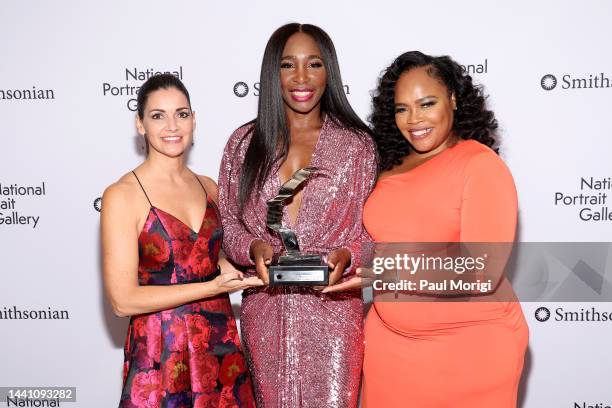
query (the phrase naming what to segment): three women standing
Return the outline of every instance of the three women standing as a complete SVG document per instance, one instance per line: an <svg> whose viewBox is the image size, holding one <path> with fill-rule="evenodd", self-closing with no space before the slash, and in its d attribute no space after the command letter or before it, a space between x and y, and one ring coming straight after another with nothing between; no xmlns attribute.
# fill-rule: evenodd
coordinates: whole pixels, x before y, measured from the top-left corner
<svg viewBox="0 0 612 408"><path fill-rule="evenodd" d="M363 353L362 302L353 277L359 264L362 244L370 240L361 219L376 242L513 242L518 204L511 174L493 150L496 124L481 92L455 62L446 57L432 57L416 52L404 53L385 71L374 99L373 135L352 110L345 96L334 47L326 33L312 25L289 24L278 29L267 43L262 66L258 117L232 133L224 152L219 180L219 216L216 210L216 187L210 179L195 175L185 166L184 153L191 142L194 120L186 88L172 76L154 77L141 88L139 96L138 130L146 137L150 153L145 163L106 190L102 217L105 281L112 304L119 315L133 315L126 342L126 366L121 406L253 406L249 374L241 355L227 291L245 289L241 314L242 331L259 407L351 407L357 404ZM527 328L518 302L464 303L375 303L367 318L363 402L365 407L419 406L514 407L527 339ZM296 232L303 250L325 256L331 271L329 289L268 285L267 267L283 250L280 238L266 227L267 203L297 169L315 167L317 172L287 206L282 223ZM227 264L220 275L217 266L221 235L220 218L225 231L224 252L258 277L247 278ZM377 174L376 146L379 155L381 176L364 209Z"/></svg>

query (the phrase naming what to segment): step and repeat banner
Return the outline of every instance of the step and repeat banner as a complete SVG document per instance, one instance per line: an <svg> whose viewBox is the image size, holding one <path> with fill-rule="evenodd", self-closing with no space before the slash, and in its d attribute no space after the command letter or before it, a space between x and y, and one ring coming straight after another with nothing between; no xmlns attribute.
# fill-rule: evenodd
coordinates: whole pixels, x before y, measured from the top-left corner
<svg viewBox="0 0 612 408"><path fill-rule="evenodd" d="M327 30L336 45L348 100L365 121L371 111L371 93L382 70L400 53L411 50L454 57L485 88L500 124L501 154L513 173L520 197L519 241L565 243L560 250L534 260L536 275L522 274L523 282L545 282L541 294L554 293L569 281L589 286L583 297L539 296L522 303L531 333L520 395L520 407L612 407L612 347L612 305L595 296L612 283L612 251L609 244L596 245L596 254L576 249L574 258L565 256L575 247L566 243L612 243L612 120L612 57L610 50L612 3L603 1L516 1L499 4L483 1L399 2L388 0L369 2L313 0L302 4L278 1L252 2L140 1L128 2L36 1L0 3L0 121L1 125L0 182L0 387L67 387L76 399L60 406L116 407L121 387L124 342L128 319L115 317L104 296L100 260L99 213L103 189L145 159L134 124L137 92L143 81L156 72L171 72L183 80L191 94L198 125L188 163L194 171L217 178L222 149L232 131L255 116L259 90L259 69L266 41L278 26L292 21L313 23ZM236 312L240 306L240 295L232 295Z"/></svg>

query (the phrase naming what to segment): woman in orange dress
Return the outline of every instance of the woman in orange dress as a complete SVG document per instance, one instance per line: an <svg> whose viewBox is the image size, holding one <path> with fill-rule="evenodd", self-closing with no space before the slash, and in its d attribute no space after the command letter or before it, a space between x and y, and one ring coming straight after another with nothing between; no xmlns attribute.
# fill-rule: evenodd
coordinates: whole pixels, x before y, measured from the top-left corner
<svg viewBox="0 0 612 408"><path fill-rule="evenodd" d="M511 173L493 149L497 124L492 112L486 109L483 93L457 63L447 57L433 57L417 52L407 52L397 58L381 77L373 102L374 111L371 118L380 158L380 177L364 208L364 224L375 242L419 243L424 242L514 242L517 216L517 196ZM435 407L506 408L515 407L528 337L528 330L519 301L496 297L502 288L513 295L507 279L501 278L497 291L488 302L448 302L441 293L428 293L429 301L403 302L375 301L367 317L365 331L364 387L362 397L364 407Z"/></svg>

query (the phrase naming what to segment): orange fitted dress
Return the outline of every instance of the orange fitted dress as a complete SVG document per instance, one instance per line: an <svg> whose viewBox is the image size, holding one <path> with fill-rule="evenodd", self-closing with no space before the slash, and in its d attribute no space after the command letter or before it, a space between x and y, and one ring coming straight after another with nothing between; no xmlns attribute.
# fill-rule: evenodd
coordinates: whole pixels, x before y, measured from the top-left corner
<svg viewBox="0 0 612 408"><path fill-rule="evenodd" d="M519 302L513 301L481 302L375 302L367 317L365 328L365 342L364 377L362 399L364 408L390 407L443 408L508 408L515 407L528 337L528 330ZM492 150L476 141L462 141L408 172L387 177L378 182L364 208L364 224L375 242L513 242L517 216L517 198L512 176L503 162Z"/></svg>

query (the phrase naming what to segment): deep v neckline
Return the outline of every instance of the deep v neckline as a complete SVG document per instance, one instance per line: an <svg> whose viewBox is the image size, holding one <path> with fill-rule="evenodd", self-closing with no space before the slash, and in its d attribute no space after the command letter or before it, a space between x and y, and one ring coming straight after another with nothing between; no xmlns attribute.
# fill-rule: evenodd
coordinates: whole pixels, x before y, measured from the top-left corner
<svg viewBox="0 0 612 408"><path fill-rule="evenodd" d="M207 216L208 210L210 204L209 202L208 195L205 191L206 195L206 205L204 214L201 222L197 231L195 230L189 225L176 216L169 212L155 206L151 205L151 210L160 211L169 216L177 221L185 227L192 233L196 235L199 235Z"/></svg>
<svg viewBox="0 0 612 408"><path fill-rule="evenodd" d="M286 226L293 230L297 230L301 216L307 195L309 184L307 181L302 190L302 198L296 214L295 223L290 218L288 209L285 207L283 211L283 221L287 221ZM328 119L328 115L325 115L315 146L309 161L306 167L311 167L315 166L315 160L324 136L324 132L327 126ZM276 170L276 175L277 185L276 190L278 191L283 184L284 184L281 179L280 170L282 163L279 163ZM287 181L292 177L290 176Z"/></svg>
<svg viewBox="0 0 612 408"><path fill-rule="evenodd" d="M177 221L189 230L192 234L199 235L205 222L208 210L210 204L209 200L210 196L208 192L196 174L192 172L195 177L197 181L200 185L205 195L205 211L203 215L202 220L197 231L193 229L190 225L183 221L179 218L171 213L153 205L140 180L133 169L132 173L136 179L144 194L150 206L149 213L147 219L149 218L151 212L155 213L159 220L159 216L156 211L160 211L169 216ZM144 231L145 225L141 231ZM163 227L163 221L162 224Z"/></svg>

